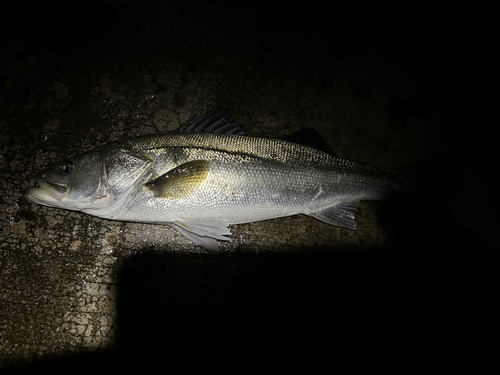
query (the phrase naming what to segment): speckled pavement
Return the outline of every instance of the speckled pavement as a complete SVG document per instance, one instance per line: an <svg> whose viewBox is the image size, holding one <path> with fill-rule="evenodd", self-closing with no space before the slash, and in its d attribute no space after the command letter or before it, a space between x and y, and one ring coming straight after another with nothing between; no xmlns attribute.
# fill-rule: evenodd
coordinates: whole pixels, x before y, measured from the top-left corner
<svg viewBox="0 0 500 375"><path fill-rule="evenodd" d="M97 362L110 366L146 366L165 362L165 369L197 374L203 360L211 366L225 367L217 348L224 348L232 358L250 359L277 349L270 341L292 353L301 352L302 334L313 342L324 336L353 340L346 345L357 345L353 335L369 332L372 345L388 326L388 336L399 340L425 332L436 320L423 312L429 299L439 311L455 304L458 292L446 293L446 285L470 286L450 264L467 265L466 255L451 250L457 243L475 243L479 249L472 257L472 264L496 264L490 250L496 246L490 225L470 219L484 215L470 198L478 185L463 183L431 220L420 203L385 205L379 202L362 202L356 213L357 231L332 227L309 217L299 216L231 227L233 241L221 244L222 255L210 255L168 227L103 220L88 215L35 205L21 196L22 190L35 184L30 178L48 164L122 138L170 131L193 115L222 105L234 112L235 121L246 125L249 134L272 137L286 135L307 127L316 129L338 156L390 168L430 160L451 160L460 172L457 181L472 176L483 178L463 149L470 131L456 124L471 114L455 101L460 100L437 72L428 67L428 57L409 47L394 47L398 38L382 26L394 21L383 11L341 8L333 30L323 24L317 31L267 19L261 28L254 25L252 15L227 18L220 25L210 22L211 7L189 10L174 3L136 12L131 4L116 12L106 7L98 17L99 26L88 35L63 14L41 9L52 24L38 36L29 31L2 44L0 109L0 365L66 368ZM398 328L417 311L423 320L397 334ZM484 274L475 268L472 275L481 274L480 285L489 281L488 267ZM484 134L483 150L492 149L490 137ZM453 335L450 321L442 329ZM486 181L478 191L489 194ZM482 304L484 290L474 297ZM270 321L276 330L272 335L267 327ZM141 357L140 365L130 358Z"/></svg>

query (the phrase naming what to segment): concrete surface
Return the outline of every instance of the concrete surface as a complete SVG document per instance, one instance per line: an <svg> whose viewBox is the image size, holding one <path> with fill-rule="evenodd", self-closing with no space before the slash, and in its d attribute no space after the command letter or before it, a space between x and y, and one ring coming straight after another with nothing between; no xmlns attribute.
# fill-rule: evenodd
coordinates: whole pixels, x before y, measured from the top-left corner
<svg viewBox="0 0 500 375"><path fill-rule="evenodd" d="M431 21L428 33L416 30L416 19L400 20L384 7L336 6L334 13L320 8L273 13L258 7L243 10L216 2L200 6L188 3L154 3L146 7L110 3L77 11L41 6L16 16L7 24L1 47L2 86L0 90L0 365L6 370L73 369L162 368L181 373L200 373L202 369L226 369L241 362L251 367L270 360L273 365L293 368L295 362L326 364L329 358L377 345L378 337L405 343L435 335L453 341L456 307L470 298L479 309L490 312L488 295L496 266L495 210L478 204L474 196L490 194L488 166L497 151L484 120L475 115L476 108L453 83L456 72L443 69L451 58L431 35L439 25ZM223 243L221 256L211 256L168 227L106 221L83 214L34 205L19 195L35 182L29 179L48 164L125 137L170 131L193 115L220 106L230 108L253 135L282 136L307 127L317 129L338 156L391 168L430 160L444 176L445 195L438 208L424 202L362 203L356 214L359 231L335 228L308 217L293 217L232 227L232 243ZM397 344L387 349L411 356ZM430 353L438 348L434 340L428 340ZM471 142L471 136L480 133L480 140Z"/></svg>

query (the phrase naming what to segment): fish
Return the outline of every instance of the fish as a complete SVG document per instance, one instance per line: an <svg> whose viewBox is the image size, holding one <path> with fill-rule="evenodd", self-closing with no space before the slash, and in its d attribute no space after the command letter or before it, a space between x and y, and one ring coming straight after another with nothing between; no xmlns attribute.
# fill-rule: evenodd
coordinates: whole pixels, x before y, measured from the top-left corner
<svg viewBox="0 0 500 375"><path fill-rule="evenodd" d="M51 207L82 212L106 219L130 222L168 225L208 251L215 253L219 251L218 241L231 241L229 226L301 214L310 216L328 224L353 230L357 228L354 212L361 200L378 200L405 187L405 183L398 171L340 158L312 147L282 139L258 137L247 135L243 126L231 122L228 114L219 108L211 111L198 118L194 116L175 130L165 134L141 136L117 141L74 157L52 164L34 177L37 186L23 190L23 196L35 203Z"/></svg>

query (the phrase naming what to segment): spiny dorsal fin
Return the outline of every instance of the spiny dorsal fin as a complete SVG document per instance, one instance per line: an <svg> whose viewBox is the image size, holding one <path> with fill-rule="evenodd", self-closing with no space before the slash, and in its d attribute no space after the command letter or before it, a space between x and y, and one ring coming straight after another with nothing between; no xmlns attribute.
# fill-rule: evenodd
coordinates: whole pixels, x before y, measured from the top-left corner
<svg viewBox="0 0 500 375"><path fill-rule="evenodd" d="M228 119L232 116L220 108L217 108L196 119L196 115L192 116L188 121L173 131L178 132L188 132L209 133L222 134L245 135L245 133L242 125L232 123Z"/></svg>

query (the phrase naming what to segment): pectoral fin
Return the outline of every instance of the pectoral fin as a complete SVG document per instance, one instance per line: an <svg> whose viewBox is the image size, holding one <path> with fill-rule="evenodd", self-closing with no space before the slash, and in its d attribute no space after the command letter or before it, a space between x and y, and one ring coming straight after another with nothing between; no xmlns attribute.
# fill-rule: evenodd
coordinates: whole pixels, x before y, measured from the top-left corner
<svg viewBox="0 0 500 375"><path fill-rule="evenodd" d="M355 230L358 228L354 219L354 212L350 212L356 210L359 203L359 201L349 202L341 203L337 205L333 206L321 211L309 214L309 216L315 217L317 219L329 224L341 227L344 227Z"/></svg>
<svg viewBox="0 0 500 375"><path fill-rule="evenodd" d="M152 191L155 197L162 198L175 199L184 198L193 194L207 177L210 167L210 162L206 160L196 160L182 164L151 181L145 184L146 187Z"/></svg>

